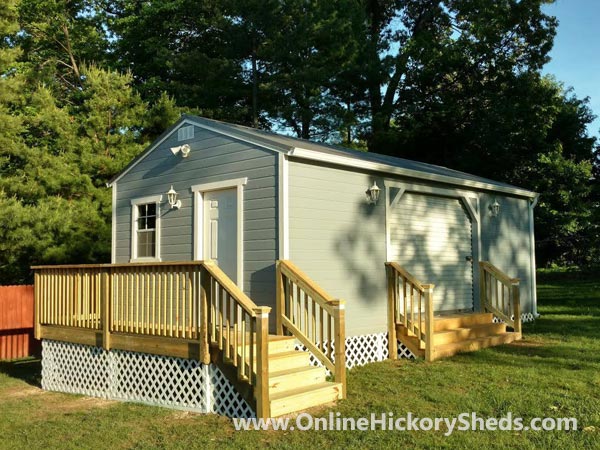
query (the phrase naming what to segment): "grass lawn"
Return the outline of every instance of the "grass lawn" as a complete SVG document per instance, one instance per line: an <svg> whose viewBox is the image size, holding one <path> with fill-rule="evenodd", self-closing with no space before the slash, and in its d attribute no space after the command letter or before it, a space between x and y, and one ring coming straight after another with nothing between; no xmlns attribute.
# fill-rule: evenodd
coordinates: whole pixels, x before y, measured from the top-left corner
<svg viewBox="0 0 600 450"><path fill-rule="evenodd" d="M456 432L447 438L443 432L356 431L342 432L292 432L270 431L236 432L230 420L223 417L185 413L178 411L48 392L39 389L39 362L0 363L0 448L7 448L220 448L364 448L437 447L464 448L600 448L600 277L575 273L541 273L539 279L539 312L543 315L536 323L524 325L524 340L513 344L463 355L432 363L410 361L382 362L351 370L348 377L348 399L339 403L333 410L345 417L366 417L373 413L393 412L396 418L410 413L422 417L453 417L465 412L475 412L481 417L501 417L511 412L514 417L523 417L527 423L533 417L575 417L578 421L579 431L536 432L532 431ZM332 410L322 409L314 414L325 416Z"/></svg>

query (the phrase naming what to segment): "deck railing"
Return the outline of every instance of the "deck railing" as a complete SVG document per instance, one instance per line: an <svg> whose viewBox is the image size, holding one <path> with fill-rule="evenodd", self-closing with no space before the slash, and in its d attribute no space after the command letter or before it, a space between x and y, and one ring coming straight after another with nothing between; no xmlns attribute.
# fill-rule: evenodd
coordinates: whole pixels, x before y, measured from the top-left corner
<svg viewBox="0 0 600 450"><path fill-rule="evenodd" d="M388 338L389 354L391 359L397 359L397 326L402 325L405 332L417 338L420 348L425 348L425 357L428 362L434 359L433 337L434 333L433 284L423 284L396 262L386 262L388 288Z"/></svg>
<svg viewBox="0 0 600 450"><path fill-rule="evenodd" d="M511 278L495 266L486 261L479 261L480 275L480 290L481 312L490 312L503 321L517 333L521 334L520 289L520 280L517 278Z"/></svg>
<svg viewBox="0 0 600 450"><path fill-rule="evenodd" d="M335 381L342 384L342 396L346 398L345 338L345 306L342 300L334 299L325 292L294 264L287 260L279 260L277 264L277 309L276 313L277 325L277 334L282 335L287 331L305 346L331 373Z"/></svg>
<svg viewBox="0 0 600 450"><path fill-rule="evenodd" d="M198 359L207 365L211 360L210 347L219 348L224 360L236 367L239 380L253 385L258 417L269 417L268 384L268 319L270 307L257 307L212 261L187 262L42 266L35 267L35 334L37 339L46 338L119 349Z"/></svg>

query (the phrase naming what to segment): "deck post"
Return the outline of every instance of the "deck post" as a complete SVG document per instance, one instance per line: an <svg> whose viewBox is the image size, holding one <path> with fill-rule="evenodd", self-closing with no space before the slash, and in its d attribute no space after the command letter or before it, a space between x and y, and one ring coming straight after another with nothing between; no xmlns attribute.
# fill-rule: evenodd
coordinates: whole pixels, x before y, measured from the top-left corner
<svg viewBox="0 0 600 450"><path fill-rule="evenodd" d="M208 330L208 323L209 301L211 297L211 276L204 266L201 266L200 273L200 295L199 302L200 314L199 347L200 345L199 354L199 360L204 364L210 364L210 356Z"/></svg>
<svg viewBox="0 0 600 450"><path fill-rule="evenodd" d="M112 300L111 277L110 271L108 270L102 272L101 281L101 307L102 337L102 345L105 350L110 350L110 309ZM75 300L79 302L79 299Z"/></svg>
<svg viewBox="0 0 600 450"><path fill-rule="evenodd" d="M336 383L341 383L342 387L342 398L346 398L346 372L345 349L345 302L342 300L334 300L330 303L333 308L334 330L334 359L335 369L334 378Z"/></svg>
<svg viewBox="0 0 600 450"><path fill-rule="evenodd" d="M282 318L285 313L285 300L286 302L283 274L281 268L281 263L282 263L279 259L276 263L276 328L276 334L281 336L284 335L283 322Z"/></svg>
<svg viewBox="0 0 600 450"><path fill-rule="evenodd" d="M522 333L521 319L520 296L520 284L519 279L511 279L511 295L513 303L514 325L514 331L520 337Z"/></svg>
<svg viewBox="0 0 600 450"><path fill-rule="evenodd" d="M434 338L434 318L433 295L434 284L423 284L425 299L425 353L426 361L432 361L435 359Z"/></svg>
<svg viewBox="0 0 600 450"><path fill-rule="evenodd" d="M484 314L486 310L485 306L486 296L486 272L481 261L479 263L479 294L480 312Z"/></svg>
<svg viewBox="0 0 600 450"><path fill-rule="evenodd" d="M42 287L40 286L40 282L41 278L39 273L40 272L36 271L34 277L34 338L38 340L41 338L41 329L40 325L41 321L40 312L41 314L40 301L40 295Z"/></svg>
<svg viewBox="0 0 600 450"><path fill-rule="evenodd" d="M265 419L270 417L269 384L269 350L268 352L269 340L268 332L269 324L269 314L272 308L262 306L253 309L256 321L256 384L255 388L256 410L256 417Z"/></svg>
<svg viewBox="0 0 600 450"><path fill-rule="evenodd" d="M395 283L395 272L390 266L386 264L387 279L388 315L388 341L389 359L396 360L398 355L397 346L396 318L397 298L397 283Z"/></svg>

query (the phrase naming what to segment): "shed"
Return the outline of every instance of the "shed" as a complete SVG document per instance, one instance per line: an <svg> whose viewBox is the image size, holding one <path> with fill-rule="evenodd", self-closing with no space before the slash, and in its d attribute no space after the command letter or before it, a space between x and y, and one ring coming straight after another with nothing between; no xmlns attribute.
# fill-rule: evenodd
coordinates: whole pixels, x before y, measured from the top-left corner
<svg viewBox="0 0 600 450"><path fill-rule="evenodd" d="M185 114L109 183L113 195L112 263L206 260L211 258L256 303L275 307L275 269L277 260L291 260L334 297L346 300L346 336L362 342L382 337L387 329L387 295L385 262L396 262L422 282L435 284L434 305L436 315L480 310L480 261L487 261L520 279L522 320L532 320L536 314L533 211L538 198L535 192L435 165L307 141ZM369 190L375 186L380 190L376 200ZM181 203L169 202L169 191Z"/></svg>

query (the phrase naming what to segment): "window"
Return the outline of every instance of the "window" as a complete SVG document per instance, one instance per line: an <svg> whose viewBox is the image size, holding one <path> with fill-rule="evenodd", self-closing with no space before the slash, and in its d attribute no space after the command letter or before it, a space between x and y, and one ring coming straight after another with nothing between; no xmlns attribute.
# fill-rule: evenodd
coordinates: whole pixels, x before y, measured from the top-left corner
<svg viewBox="0 0 600 450"><path fill-rule="evenodd" d="M157 213L156 203L150 203L148 204L142 204L137 206L138 210L137 229L137 258L156 258L156 211Z"/></svg>
<svg viewBox="0 0 600 450"><path fill-rule="evenodd" d="M154 196L131 200L132 214L131 241L131 261L160 261L160 208L161 196Z"/></svg>

